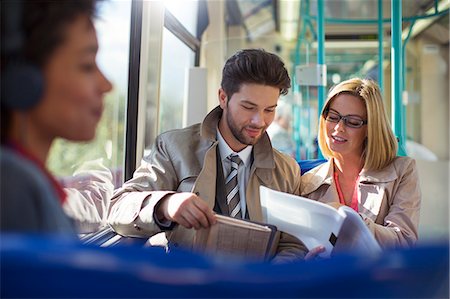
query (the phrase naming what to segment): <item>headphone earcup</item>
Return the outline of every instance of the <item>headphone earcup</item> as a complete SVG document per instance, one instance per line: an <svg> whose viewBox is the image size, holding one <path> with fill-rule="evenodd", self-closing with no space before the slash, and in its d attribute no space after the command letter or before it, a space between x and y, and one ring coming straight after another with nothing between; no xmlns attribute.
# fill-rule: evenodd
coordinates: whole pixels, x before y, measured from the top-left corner
<svg viewBox="0 0 450 299"><path fill-rule="evenodd" d="M44 85L44 78L41 70L35 65L29 62L24 55L25 34L22 22L24 9L24 5L23 1L1 1L1 8L1 79L1 106L13 110L27 110L35 107L43 95Z"/></svg>
<svg viewBox="0 0 450 299"><path fill-rule="evenodd" d="M32 65L23 63L12 63L7 65L6 69L2 71L1 84L1 101L4 106L10 109L17 110L27 110L32 108L37 105L37 104L43 95L44 83L42 72L36 67Z"/></svg>

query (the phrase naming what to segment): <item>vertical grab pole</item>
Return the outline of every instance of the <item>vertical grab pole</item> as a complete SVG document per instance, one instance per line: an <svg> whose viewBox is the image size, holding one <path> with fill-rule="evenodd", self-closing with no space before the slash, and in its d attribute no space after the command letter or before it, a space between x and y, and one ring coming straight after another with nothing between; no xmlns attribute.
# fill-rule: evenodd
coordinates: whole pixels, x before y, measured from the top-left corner
<svg viewBox="0 0 450 299"><path fill-rule="evenodd" d="M317 33L318 31L317 38L317 42L318 46L317 49L317 57L319 65L325 65L325 44L324 46L325 40L324 25L325 21L324 12L324 0L318 0L318 9L317 28L318 26ZM321 110L324 104L325 94L325 86L320 85L318 88L318 119L320 119ZM322 151L321 153L320 148L318 148L318 158L323 158Z"/></svg>
<svg viewBox="0 0 450 299"><path fill-rule="evenodd" d="M301 1L299 8L299 12L301 23L298 25L302 27L297 39L295 50L295 62L293 68L293 77L294 79L292 84L293 88L294 100L297 96L301 99L302 96L300 87L298 83L296 72L295 70L296 66L300 65L301 59L300 53L301 49L301 44L305 39L306 27L305 6L305 2ZM301 129L302 119L301 114L302 108L302 102L294 101L293 108L293 131L296 148L295 156L297 160L301 160Z"/></svg>
<svg viewBox="0 0 450 299"><path fill-rule="evenodd" d="M383 0L378 0L378 55L379 59L378 66L378 83L380 87L381 92L383 92L384 88L384 81L383 62L384 58L383 37Z"/></svg>
<svg viewBox="0 0 450 299"><path fill-rule="evenodd" d="M393 130L399 141L398 154L402 156L406 156L406 152L404 148L404 122L402 110L402 74L401 75L402 67L402 41L401 37L402 29L402 6L401 0L391 0L392 7L391 10L392 44L391 55L391 70L392 74L391 77L391 98L392 116L391 114Z"/></svg>

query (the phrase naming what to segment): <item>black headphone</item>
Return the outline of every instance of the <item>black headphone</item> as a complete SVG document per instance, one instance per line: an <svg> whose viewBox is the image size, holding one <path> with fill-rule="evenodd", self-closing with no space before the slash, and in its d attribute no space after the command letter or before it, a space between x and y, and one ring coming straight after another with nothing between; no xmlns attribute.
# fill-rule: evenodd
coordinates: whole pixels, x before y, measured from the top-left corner
<svg viewBox="0 0 450 299"><path fill-rule="evenodd" d="M23 1L6 0L1 2L2 37L1 46L2 65L1 78L1 105L9 109L26 111L37 105L43 95L44 81L41 70L36 66L26 61L23 48L25 41L22 25L23 11Z"/></svg>

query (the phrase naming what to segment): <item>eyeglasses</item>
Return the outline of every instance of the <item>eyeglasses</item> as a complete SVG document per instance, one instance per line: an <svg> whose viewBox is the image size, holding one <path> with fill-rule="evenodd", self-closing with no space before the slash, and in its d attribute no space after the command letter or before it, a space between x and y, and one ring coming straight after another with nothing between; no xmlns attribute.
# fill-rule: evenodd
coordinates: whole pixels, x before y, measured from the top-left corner
<svg viewBox="0 0 450 299"><path fill-rule="evenodd" d="M342 119L344 123L347 127L354 128L359 128L367 124L367 120L364 120L359 117L350 115L344 116L340 115L338 112L331 110L326 110L324 114L326 121L334 123L339 123Z"/></svg>

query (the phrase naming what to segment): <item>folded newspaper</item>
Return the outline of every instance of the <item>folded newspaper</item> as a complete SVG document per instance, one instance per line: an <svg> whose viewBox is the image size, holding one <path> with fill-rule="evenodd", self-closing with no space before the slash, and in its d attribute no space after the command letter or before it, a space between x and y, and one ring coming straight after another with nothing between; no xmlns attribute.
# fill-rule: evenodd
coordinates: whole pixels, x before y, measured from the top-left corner
<svg viewBox="0 0 450 299"><path fill-rule="evenodd" d="M319 256L323 257L327 257L338 252L350 252L371 255L381 252L381 248L371 232L358 213L346 206L336 209L326 204L313 200L299 196L277 191L261 186L260 189L260 195L264 221L275 226L281 231L286 232L302 240L309 250L322 244L327 250Z"/></svg>
<svg viewBox="0 0 450 299"><path fill-rule="evenodd" d="M262 223L253 222L248 220L234 218L221 215L216 215L217 223L206 229L200 229L196 231L194 242L194 250L204 253L206 255L217 257L230 257L253 260L257 261L270 260L275 253L279 238L279 233L275 226Z"/></svg>

